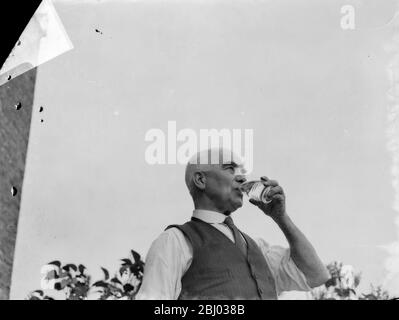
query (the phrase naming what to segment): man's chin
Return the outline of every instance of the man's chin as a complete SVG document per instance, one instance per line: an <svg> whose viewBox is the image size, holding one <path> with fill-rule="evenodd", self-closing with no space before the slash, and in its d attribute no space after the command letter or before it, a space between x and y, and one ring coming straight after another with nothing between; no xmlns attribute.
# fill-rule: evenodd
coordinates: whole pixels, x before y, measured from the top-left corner
<svg viewBox="0 0 399 320"><path fill-rule="evenodd" d="M235 204L235 209L232 211L234 211L243 206L243 200L242 198L238 198L236 202L235 200L234 206Z"/></svg>

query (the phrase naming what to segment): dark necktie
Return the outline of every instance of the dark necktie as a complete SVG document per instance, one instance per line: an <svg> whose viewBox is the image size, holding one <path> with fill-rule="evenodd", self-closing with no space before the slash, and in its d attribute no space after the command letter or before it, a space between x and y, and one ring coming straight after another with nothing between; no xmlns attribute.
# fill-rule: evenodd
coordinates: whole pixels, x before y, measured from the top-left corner
<svg viewBox="0 0 399 320"><path fill-rule="evenodd" d="M247 256L247 246L237 227L235 225L231 217L229 215L224 221L224 222L232 231L234 236L235 242L235 243L243 254L246 256Z"/></svg>

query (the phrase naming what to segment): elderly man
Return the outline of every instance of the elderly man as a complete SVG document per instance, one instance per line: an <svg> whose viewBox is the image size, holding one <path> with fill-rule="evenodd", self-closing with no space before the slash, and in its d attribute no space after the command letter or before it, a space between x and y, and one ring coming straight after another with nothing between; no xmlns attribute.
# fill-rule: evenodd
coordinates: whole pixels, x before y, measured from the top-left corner
<svg viewBox="0 0 399 320"><path fill-rule="evenodd" d="M171 225L154 241L147 255L143 283L135 299L276 299L282 291L298 290L307 291L328 281L329 274L326 268L320 260L311 244L291 220L285 209L285 196L282 188L277 182L262 176L261 181L266 186L271 186L269 196L272 201L267 204L250 199L251 203L256 206L266 215L273 219L285 235L290 247L271 246L263 239L254 240L246 234L238 230L231 219L231 213L243 205L243 195L239 185L246 181L242 160L228 149L209 149L196 154L189 161L186 168L185 181L194 203L194 210L190 221L182 225Z"/></svg>

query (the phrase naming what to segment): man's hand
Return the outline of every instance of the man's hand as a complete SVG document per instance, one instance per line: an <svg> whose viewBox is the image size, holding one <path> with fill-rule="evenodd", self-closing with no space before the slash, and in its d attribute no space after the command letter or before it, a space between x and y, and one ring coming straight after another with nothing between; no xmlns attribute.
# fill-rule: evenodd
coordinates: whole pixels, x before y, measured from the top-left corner
<svg viewBox="0 0 399 320"><path fill-rule="evenodd" d="M261 180L265 187L272 187L267 195L268 199L272 200L271 202L266 204L261 201L258 201L251 199L248 201L260 208L265 214L269 216L274 220L278 220L282 218L286 215L285 202L285 195L283 190L281 186L279 186L277 181L273 180L269 180L267 177L263 176Z"/></svg>
<svg viewBox="0 0 399 320"><path fill-rule="evenodd" d="M269 203L263 203L263 202L250 199L250 202L261 209L264 213L272 218L278 225L287 239L290 246L291 257L300 270L303 272L310 287L314 288L319 286L326 282L330 277L330 275L327 269L321 261L312 245L302 232L297 228L285 211L285 197L283 189L279 186L277 181L268 179L267 177L262 177L261 180L266 187L272 186L267 197L273 201Z"/></svg>
<svg viewBox="0 0 399 320"><path fill-rule="evenodd" d="M266 187L271 186L271 189L268 194L268 198L272 200L270 203L266 204L260 201L256 201L251 199L249 201L260 208L264 213L272 218L278 225L285 235L290 246L290 253L291 257L295 263L304 274L310 287L313 288L322 285L330 278L330 274L318 256L312 245L303 234L295 225L286 213L285 206L285 197L283 189L279 186L277 181L270 180L266 177L262 177L261 180Z"/></svg>

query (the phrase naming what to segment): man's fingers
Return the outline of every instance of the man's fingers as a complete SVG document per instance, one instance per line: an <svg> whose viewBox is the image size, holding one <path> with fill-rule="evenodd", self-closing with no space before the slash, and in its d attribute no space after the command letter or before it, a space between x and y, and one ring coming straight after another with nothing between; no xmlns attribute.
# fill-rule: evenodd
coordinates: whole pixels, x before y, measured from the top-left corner
<svg viewBox="0 0 399 320"><path fill-rule="evenodd" d="M284 201L284 199L285 199L283 194L276 194L272 196L273 201L274 200L277 200Z"/></svg>
<svg viewBox="0 0 399 320"><path fill-rule="evenodd" d="M269 180L267 177L263 176L262 178L261 176L261 181L265 187L270 187L270 189L267 194L267 199L284 201L285 197L284 191L282 187L280 186L276 180ZM258 201L253 199L249 199L249 202L254 205L259 207L265 204L261 201Z"/></svg>
<svg viewBox="0 0 399 320"><path fill-rule="evenodd" d="M259 205L259 202L253 199L249 199L249 202L254 205L257 206Z"/></svg>
<svg viewBox="0 0 399 320"><path fill-rule="evenodd" d="M266 186L270 186L274 187L278 186L278 182L275 180L266 180L268 181L262 180L262 183Z"/></svg>
<svg viewBox="0 0 399 320"><path fill-rule="evenodd" d="M264 176L263 175L260 179L264 181L268 181L270 179L268 177Z"/></svg>
<svg viewBox="0 0 399 320"><path fill-rule="evenodd" d="M281 186L274 186L276 187L272 187L268 193L269 198L270 197L276 194L284 194L284 192Z"/></svg>

